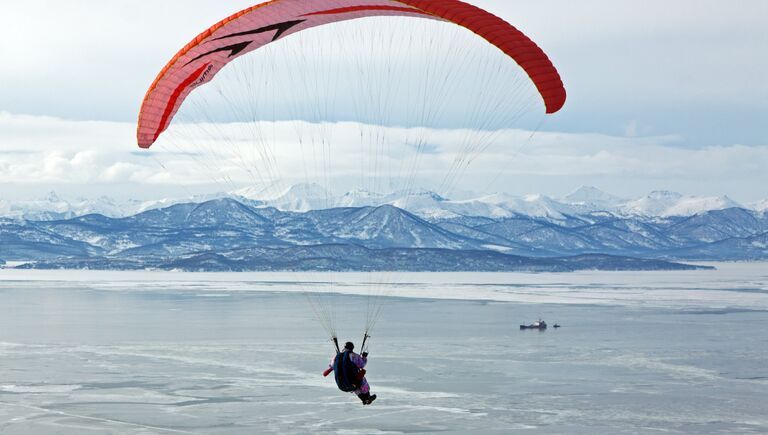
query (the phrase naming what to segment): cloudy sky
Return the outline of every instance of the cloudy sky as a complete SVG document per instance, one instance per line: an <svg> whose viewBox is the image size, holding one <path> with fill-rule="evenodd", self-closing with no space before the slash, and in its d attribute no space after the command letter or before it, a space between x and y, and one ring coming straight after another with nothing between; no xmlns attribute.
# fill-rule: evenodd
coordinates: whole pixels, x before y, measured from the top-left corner
<svg viewBox="0 0 768 435"><path fill-rule="evenodd" d="M513 152L495 146L474 162L468 174L470 189L563 195L582 185L593 185L618 195L635 196L662 189L701 195L728 195L744 203L768 197L768 33L765 29L768 3L762 0L717 1L713 0L536 1L472 0L476 4L504 18L528 34L548 53L563 77L570 97L562 112L546 119L535 136ZM135 146L135 121L145 90L170 57L200 31L220 19L255 2L236 0L230 2L121 0L28 0L0 5L0 51L3 61L0 71L0 199L19 199L55 190L66 195L102 195L145 197L216 188L201 168L188 168L180 162L164 161L162 154L142 154ZM501 142L531 136L511 129L498 134ZM449 154L452 131L438 133L446 142L439 145ZM438 162L425 163L435 173L439 172Z"/></svg>

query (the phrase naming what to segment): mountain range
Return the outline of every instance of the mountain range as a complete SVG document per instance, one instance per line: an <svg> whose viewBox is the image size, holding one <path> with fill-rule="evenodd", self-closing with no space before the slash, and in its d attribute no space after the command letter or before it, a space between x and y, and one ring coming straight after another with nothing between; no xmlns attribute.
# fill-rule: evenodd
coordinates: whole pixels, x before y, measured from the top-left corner
<svg viewBox="0 0 768 435"><path fill-rule="evenodd" d="M488 195L467 195L461 200L448 199L434 192L416 189L383 194L361 190L352 191L337 195L316 184L298 184L282 189L272 187L265 189L246 188L230 192L184 198L173 198L145 201L119 201L106 197L91 199L64 200L53 191L44 199L23 201L11 201L0 199L0 217L40 220L66 219L93 213L115 218L131 216L141 212L181 203L199 203L213 199L230 198L254 207L273 207L279 210L300 212L341 207L358 207L392 205L426 219L447 218L466 216L501 218L523 215L532 217L561 219L565 217L600 212L608 212L616 216L663 217L691 216L709 211L736 208L760 212L768 211L768 199L750 204L740 204L726 196L714 197L700 197L665 191L656 191L642 197L629 199L611 195L593 187L585 186L562 198L554 198L539 194L516 196L500 193Z"/></svg>
<svg viewBox="0 0 768 435"><path fill-rule="evenodd" d="M46 201L34 203L34 207L5 207L6 217L0 217L0 262L28 268L163 269L219 271L284 270L533 271L686 269L692 267L675 261L768 260L768 211L743 207L727 198L696 198L668 192L655 192L641 199L625 200L591 188L582 188L560 201L540 195L513 197L499 194L464 200L448 200L428 190L382 195L357 190L335 198L316 185L299 185L272 196L246 191L184 201L168 200L120 205L108 199L70 204L52 194ZM130 215L127 206L139 211Z"/></svg>

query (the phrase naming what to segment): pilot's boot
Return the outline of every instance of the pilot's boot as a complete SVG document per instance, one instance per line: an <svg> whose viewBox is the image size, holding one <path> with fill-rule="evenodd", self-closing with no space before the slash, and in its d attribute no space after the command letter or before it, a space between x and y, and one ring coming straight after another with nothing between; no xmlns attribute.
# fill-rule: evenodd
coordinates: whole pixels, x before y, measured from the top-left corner
<svg viewBox="0 0 768 435"><path fill-rule="evenodd" d="M363 405L367 405L369 403L370 397L370 393L363 393L358 395L363 404Z"/></svg>
<svg viewBox="0 0 768 435"><path fill-rule="evenodd" d="M369 405L374 401L375 401L377 397L374 393L373 395L369 395L369 396L368 400L363 404L368 405Z"/></svg>

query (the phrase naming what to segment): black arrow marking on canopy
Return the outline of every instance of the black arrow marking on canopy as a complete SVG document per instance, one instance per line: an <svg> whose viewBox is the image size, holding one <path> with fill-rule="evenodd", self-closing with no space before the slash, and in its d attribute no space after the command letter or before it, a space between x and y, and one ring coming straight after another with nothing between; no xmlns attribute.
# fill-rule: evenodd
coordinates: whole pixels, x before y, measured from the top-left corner
<svg viewBox="0 0 768 435"><path fill-rule="evenodd" d="M189 61L185 66L190 64L206 56L219 52L230 51L229 57L233 57L240 53L248 47L253 41L247 41L245 42L239 43L219 48L200 55Z"/></svg>
<svg viewBox="0 0 768 435"><path fill-rule="evenodd" d="M276 31L276 32L272 40L273 42L283 35L287 31L307 20L294 20L262 27L257 29L246 31L236 33L216 38L211 41L215 41L242 36L246 36L264 33L271 31ZM187 65L209 55L220 52L230 51L229 58L234 57L246 49L254 41L246 41L235 44L218 48L202 54L187 62Z"/></svg>
<svg viewBox="0 0 768 435"><path fill-rule="evenodd" d="M240 32L220 37L213 39L214 41L224 39L236 37L263 33L275 30L276 32L272 40L273 42L283 35L287 31L299 24L304 22L307 20L296 20L270 25L252 30Z"/></svg>

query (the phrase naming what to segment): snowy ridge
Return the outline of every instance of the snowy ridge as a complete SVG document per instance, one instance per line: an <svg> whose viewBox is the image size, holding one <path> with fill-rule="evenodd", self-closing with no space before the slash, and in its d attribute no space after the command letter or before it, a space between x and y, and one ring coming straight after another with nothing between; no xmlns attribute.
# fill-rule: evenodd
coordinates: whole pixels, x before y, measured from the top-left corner
<svg viewBox="0 0 768 435"><path fill-rule="evenodd" d="M637 199L626 199L606 193L594 187L585 186L560 199L538 194L515 196L503 193L484 195L462 200L452 200L430 191L422 190L381 193L358 190L336 196L317 185L296 185L277 195L267 195L250 192L233 192L237 196L261 201L266 205L285 211L304 211L335 207L356 207L392 205L428 219L445 219L463 216L502 218L517 215L543 218L562 219L566 216L576 216L599 212L608 212L622 216L641 216L652 217L691 216L708 211L745 207L726 196L718 197L699 197L664 191L656 191ZM768 200L755 204L755 210L765 210L768 206Z"/></svg>
<svg viewBox="0 0 768 435"><path fill-rule="evenodd" d="M592 186L582 186L580 188L563 198L565 202L572 204L580 204L586 206L592 204L596 207L613 206L625 202L625 199L609 194L598 189Z"/></svg>
<svg viewBox="0 0 768 435"><path fill-rule="evenodd" d="M141 210L141 202L131 202L120 204L110 198L102 196L96 199L77 199L73 201L64 200L54 192L50 192L44 199L12 202L0 199L0 217L15 218L21 218L33 220L47 220L66 219L89 214L96 213L111 217L121 217L136 213Z"/></svg>
<svg viewBox="0 0 768 435"><path fill-rule="evenodd" d="M327 190L321 186L313 183L309 184L297 184L284 189L274 186L263 189L246 188L231 192L228 196L238 199L245 199L259 202L267 206L273 207L285 211L289 211L306 212L312 210L326 209L335 207L337 202L336 198Z"/></svg>
<svg viewBox="0 0 768 435"><path fill-rule="evenodd" d="M663 217L676 216L692 216L704 212L714 210L721 210L731 208L744 208L744 207L726 196L718 197L703 197L685 196L675 192L661 191L656 191L643 198L625 203L620 210L626 214Z"/></svg>
<svg viewBox="0 0 768 435"><path fill-rule="evenodd" d="M562 198L554 198L539 194L516 196L503 193L487 194L460 200L449 199L427 190L402 191L386 193L357 190L337 195L316 184L298 184L284 188L246 188L230 192L184 198L120 202L107 198L66 200L51 192L45 199L11 202L0 198L0 217L40 220L66 219L93 213L111 217L126 217L145 211L190 202L199 203L213 199L230 198L255 207L272 207L282 211L303 212L340 207L374 207L384 205L392 205L426 219L450 219L460 217L508 218L516 215L557 220L562 220L569 216L583 216L603 211L618 216L668 217L691 216L709 211L740 208L763 212L768 210L768 199L744 206L726 196L716 197L700 197L665 191L655 191L641 198L627 199L608 194L594 187L585 186Z"/></svg>

